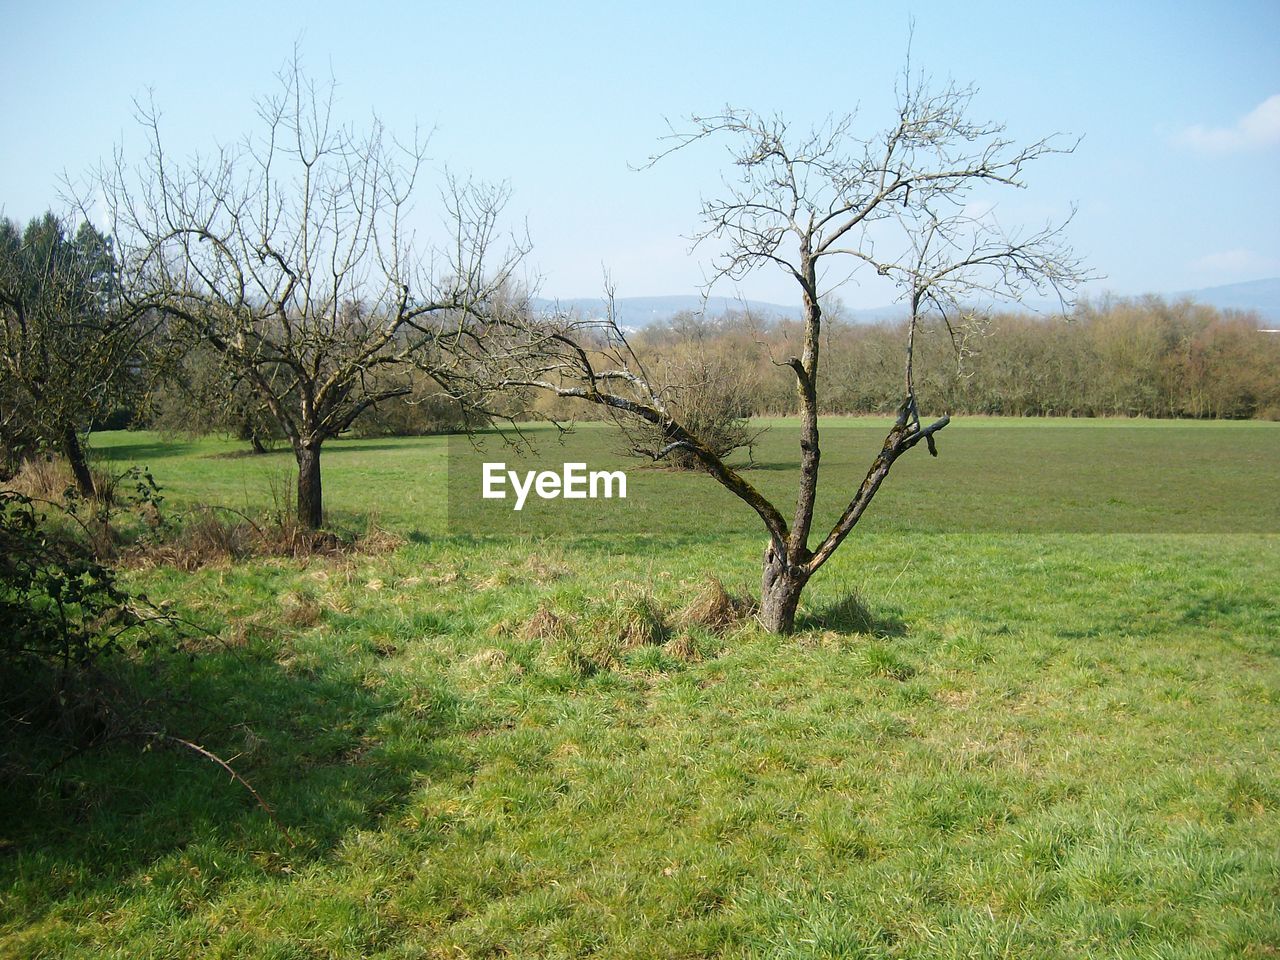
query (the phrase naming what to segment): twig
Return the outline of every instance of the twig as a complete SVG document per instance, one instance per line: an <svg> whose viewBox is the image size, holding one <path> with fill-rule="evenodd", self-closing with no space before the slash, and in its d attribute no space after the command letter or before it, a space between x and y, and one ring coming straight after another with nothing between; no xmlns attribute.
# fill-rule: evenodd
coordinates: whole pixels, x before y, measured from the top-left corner
<svg viewBox="0 0 1280 960"><path fill-rule="evenodd" d="M272 808L251 784L226 761L200 745L193 742L157 731L151 731L139 735L150 737L154 740L163 740L186 748L213 762L225 770L232 778L246 789L280 832L290 847L297 847L295 842Z"/></svg>

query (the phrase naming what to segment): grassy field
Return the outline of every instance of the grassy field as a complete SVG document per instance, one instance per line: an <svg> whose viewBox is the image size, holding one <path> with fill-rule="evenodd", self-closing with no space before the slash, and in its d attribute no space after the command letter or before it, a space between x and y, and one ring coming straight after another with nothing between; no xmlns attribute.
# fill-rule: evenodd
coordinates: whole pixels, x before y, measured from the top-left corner
<svg viewBox="0 0 1280 960"><path fill-rule="evenodd" d="M966 418L939 435L943 456L912 455L901 460L863 523L873 532L1127 532L1280 533L1280 424L1254 421L1220 422ZM390 528L427 537L448 533L577 534L586 528L596 532L701 537L761 533L760 520L734 497L702 476L653 468L619 453L625 443L611 427L586 423L561 439L551 427L532 427L533 453L522 455L504 447L497 436L481 437L479 448L465 438L404 438L340 441L324 447L325 500L334 523L359 526L370 512ZM253 511L279 505L292 493L293 457L286 447L266 456L244 456L244 445L215 440L167 443L153 433L118 433L99 436L96 446L112 465L138 464L150 467L176 506L206 501ZM521 472L576 460L629 473L627 502L533 502L517 516L509 503L479 499L480 463L500 459ZM825 423L818 521L834 522L879 449L891 421L868 418L836 418ZM789 514L795 496L796 422L765 420L746 476ZM738 454L734 464L746 467L746 454Z"/></svg>
<svg viewBox="0 0 1280 960"><path fill-rule="evenodd" d="M754 593L763 538L750 517L703 478L636 470L631 536L579 522L583 536L470 536L451 527L445 484L450 444L441 439L340 442L325 453L326 495L337 525L359 526L369 508L406 542L393 552L333 560L262 560L196 571L136 570L131 582L217 633L121 664L122 682L156 698L157 726L218 750L274 805L288 839L226 774L186 752L107 744L0 798L0 957L605 957L609 958L1274 957L1280 954L1280 521L1280 424L979 423L948 428L939 461L917 454L899 465L862 529L810 585L799 635L781 640L744 623L719 632L681 617L714 572L739 596ZM288 487L289 454L234 458L232 444L117 433L94 439L101 456L149 465L176 511L199 500L259 509ZM880 425L848 420L824 434L832 510L837 477L856 482ZM778 422L757 450L752 482L785 491L789 424ZM606 460L615 440L583 430L583 449ZM659 492L683 522L656 525Z"/></svg>

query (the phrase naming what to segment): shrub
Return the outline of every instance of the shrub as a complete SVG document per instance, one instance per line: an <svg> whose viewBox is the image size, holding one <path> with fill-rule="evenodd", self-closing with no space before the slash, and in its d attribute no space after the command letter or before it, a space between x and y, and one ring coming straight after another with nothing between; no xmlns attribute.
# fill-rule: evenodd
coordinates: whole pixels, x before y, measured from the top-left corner
<svg viewBox="0 0 1280 960"><path fill-rule="evenodd" d="M357 437L402 436L418 436L464 432L468 426L467 416L459 403L435 389L430 384L414 380L414 394L409 397L389 399L371 407L361 414L352 427L352 434Z"/></svg>
<svg viewBox="0 0 1280 960"><path fill-rule="evenodd" d="M122 634L142 622L128 593L118 586L113 571L97 560L90 546L65 533L39 513L32 498L12 491L0 491L0 668L10 668L34 661L49 663L65 671L75 666L82 666L115 646Z"/></svg>
<svg viewBox="0 0 1280 960"><path fill-rule="evenodd" d="M663 374L675 384L668 391L667 404L688 431L717 457L722 458L737 450L745 448L750 460L753 445L762 431L750 427L751 405L740 370L728 360L709 356L694 356L667 360ZM673 469L682 470L702 469L701 461L687 448L667 449L668 439L660 428L647 425L631 432L631 452L642 457L656 459Z"/></svg>

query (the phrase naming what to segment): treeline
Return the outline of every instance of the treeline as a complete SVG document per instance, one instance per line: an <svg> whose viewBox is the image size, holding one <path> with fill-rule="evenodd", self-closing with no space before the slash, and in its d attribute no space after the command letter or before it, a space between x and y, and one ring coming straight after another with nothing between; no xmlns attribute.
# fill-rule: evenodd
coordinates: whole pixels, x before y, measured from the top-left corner
<svg viewBox="0 0 1280 960"><path fill-rule="evenodd" d="M1280 419L1280 334L1263 333L1256 314L1223 311L1187 300L1170 301L1152 296L1080 304L1067 319L1013 313L954 321L950 329L940 318L928 322L917 334L914 377L922 407L964 414L1025 416ZM798 411L793 378L784 361L799 353L801 328L792 322L769 323L742 313L711 319L683 314L634 336L635 349L653 363L668 364L697 357L706 387L728 395L734 414L741 417L788 415ZM836 308L827 319L822 346L825 364L824 414L892 413L903 400L906 322L871 324L850 323Z"/></svg>

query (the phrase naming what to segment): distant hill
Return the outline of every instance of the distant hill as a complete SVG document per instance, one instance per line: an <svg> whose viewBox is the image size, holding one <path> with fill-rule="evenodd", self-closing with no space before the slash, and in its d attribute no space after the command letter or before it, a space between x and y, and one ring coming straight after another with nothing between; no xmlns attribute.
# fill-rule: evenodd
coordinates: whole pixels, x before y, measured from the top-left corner
<svg viewBox="0 0 1280 960"><path fill-rule="evenodd" d="M1268 322L1280 324L1280 278L1265 279L1166 294L1171 299L1187 297L1220 309L1254 310ZM626 329L638 329L667 320L681 311L701 311L705 305L698 295L669 295L662 296L617 298L614 303L619 324ZM709 316L720 316L728 312L747 310L769 319L800 319L800 307L717 296L709 299L705 306ZM603 298L579 298L556 300L537 298L532 303L539 311L571 310L588 317L602 317L607 307ZM849 314L855 322L877 322L905 317L905 306L898 304L872 308L849 308ZM1059 309L1057 303L1027 303L1027 308L1051 315Z"/></svg>
<svg viewBox="0 0 1280 960"><path fill-rule="evenodd" d="M614 303L619 324L625 328L637 329L665 321L681 311L701 312L704 307L702 297L695 295L670 295L665 296L617 298ZM705 304L706 313L713 317L746 310L769 319L801 319L801 308L797 305L783 305L760 301L713 296ZM603 298L575 298L555 300L535 297L532 304L538 311L571 310L587 317L602 317L607 309ZM905 316L905 307L900 304L873 308L849 308L849 314L855 322L873 322Z"/></svg>
<svg viewBox="0 0 1280 960"><path fill-rule="evenodd" d="M1280 278L1264 279L1181 292L1175 296L1185 296L1219 309L1250 310L1255 311L1269 322L1280 323Z"/></svg>
<svg viewBox="0 0 1280 960"><path fill-rule="evenodd" d="M683 311L702 312L704 305L702 298L696 295L670 295L664 296L618 298L613 302L618 323L625 328L636 329L664 321ZM706 313L711 316L720 316L728 312L749 311L771 319L799 319L800 308L757 301L744 301L732 298L717 296L706 301ZM535 298L532 305L539 311L570 310L587 317L604 317L607 303L601 298L578 298L555 300Z"/></svg>

